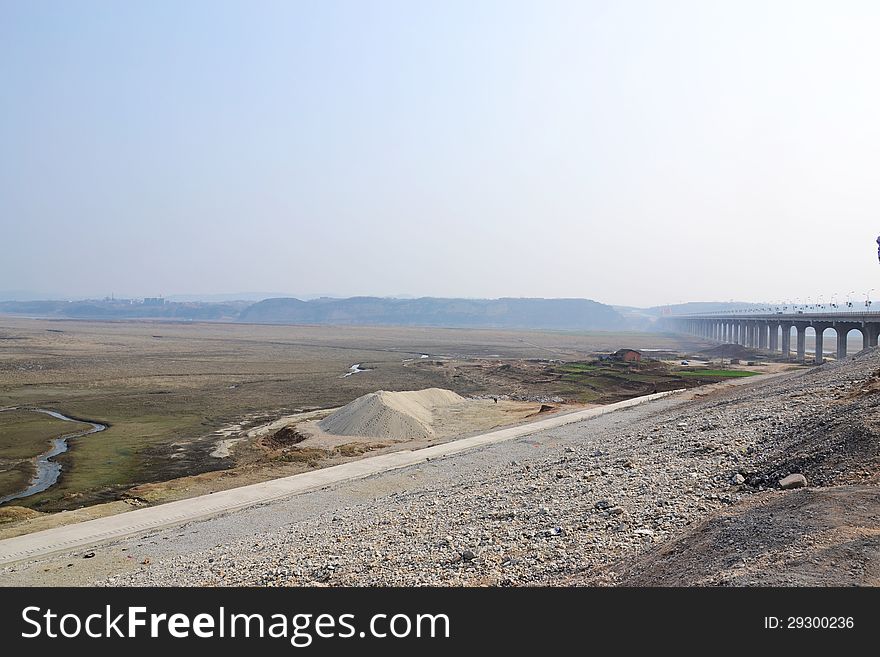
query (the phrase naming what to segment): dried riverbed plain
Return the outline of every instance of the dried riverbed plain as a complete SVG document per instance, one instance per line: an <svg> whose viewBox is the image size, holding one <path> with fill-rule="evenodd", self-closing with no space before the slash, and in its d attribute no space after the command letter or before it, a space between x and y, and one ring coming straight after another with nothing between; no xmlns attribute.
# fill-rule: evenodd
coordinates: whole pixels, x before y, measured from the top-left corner
<svg viewBox="0 0 880 657"><path fill-rule="evenodd" d="M874 349L849 360L758 379L739 379L448 457L211 518L56 556L21 562L0 570L0 580L6 584L149 585L494 585L880 585L880 497L877 493L880 462L880 350ZM808 487L781 491L778 480L794 472L805 475Z"/></svg>
<svg viewBox="0 0 880 657"><path fill-rule="evenodd" d="M373 327L281 326L185 322L40 320L0 316L0 407L44 408L109 425L103 433L71 442L69 451L57 458L64 468L58 485L15 504L43 513L63 511L66 522L292 474L363 455L363 450L332 454L266 450L254 440L234 441L256 427L286 415L338 407L374 390L414 390L432 387L446 388L467 396L499 396L502 401L600 403L681 386L683 378L658 370L607 366L600 373L570 368L567 363L588 360L594 353L626 347L662 349L684 353L707 346L699 340L668 335ZM21 455L8 452L19 448L18 431L1 427L4 437L0 444L0 485L13 491L25 474ZM61 521L58 516L15 522L25 511L11 512L0 506L0 537L36 530ZM511 411L510 422L519 422L532 412ZM366 370L344 377L357 362ZM39 446L39 438L27 439L31 452ZM46 443L55 430L46 426ZM698 378L683 385L698 385Z"/></svg>

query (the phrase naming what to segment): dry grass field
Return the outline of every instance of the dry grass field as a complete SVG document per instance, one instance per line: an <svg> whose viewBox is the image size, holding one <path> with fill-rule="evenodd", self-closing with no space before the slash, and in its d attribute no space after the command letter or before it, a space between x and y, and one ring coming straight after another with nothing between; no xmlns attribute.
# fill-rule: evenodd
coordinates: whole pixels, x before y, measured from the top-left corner
<svg viewBox="0 0 880 657"><path fill-rule="evenodd" d="M107 431L72 442L70 451L58 457L64 468L59 483L47 491L16 503L42 511L54 511L140 496L151 502L216 487L217 471L226 471L242 482L290 473L292 468L315 467L315 463L274 462L247 442L235 447L227 458L211 456L220 441L287 414L344 405L360 395L377 390L411 390L432 387L450 388L463 395L496 395L517 398L572 391L572 401L602 401L601 396L576 385L558 363L584 361L596 352L628 347L688 351L705 345L659 334L627 334L365 327L290 326L129 321L111 322L60 321L0 317L0 407L35 407L59 411L71 417L108 424ZM8 422L24 420L19 411L0 426L0 456L9 462L25 442L32 448L73 427L47 426L36 434ZM21 485L22 470L0 462L0 496ZM537 368L553 368L563 388L528 380ZM345 376L356 362L367 371Z"/></svg>

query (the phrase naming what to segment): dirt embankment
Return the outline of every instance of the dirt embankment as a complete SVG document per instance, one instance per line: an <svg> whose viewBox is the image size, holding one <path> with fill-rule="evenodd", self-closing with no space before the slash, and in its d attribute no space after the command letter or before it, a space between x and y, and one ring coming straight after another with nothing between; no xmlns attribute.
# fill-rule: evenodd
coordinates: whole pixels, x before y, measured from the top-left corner
<svg viewBox="0 0 880 657"><path fill-rule="evenodd" d="M677 538L649 552L622 569L618 583L627 586L689 586L712 585L739 586L880 586L880 487L875 485L848 485L763 493L718 513Z"/></svg>
<svg viewBox="0 0 880 657"><path fill-rule="evenodd" d="M769 586L880 585L880 380L880 356L875 349L853 360L814 369L779 389L791 411L774 418L751 468L742 471L747 489L771 488L714 514L676 538L640 556L637 560L612 566L621 584L634 586L749 585ZM795 490L778 491L778 481L793 472L805 475L809 487Z"/></svg>

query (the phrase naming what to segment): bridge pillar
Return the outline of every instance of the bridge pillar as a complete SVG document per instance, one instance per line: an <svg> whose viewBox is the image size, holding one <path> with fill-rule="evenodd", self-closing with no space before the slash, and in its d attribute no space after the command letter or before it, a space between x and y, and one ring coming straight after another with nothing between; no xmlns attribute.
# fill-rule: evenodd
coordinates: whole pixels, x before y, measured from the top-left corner
<svg viewBox="0 0 880 657"><path fill-rule="evenodd" d="M781 322L780 327L781 325L782 355L786 360L790 360L791 356L791 332L792 324L789 322Z"/></svg>
<svg viewBox="0 0 880 657"><path fill-rule="evenodd" d="M753 321L749 323L749 346L752 348L758 348L758 323Z"/></svg>
<svg viewBox="0 0 880 657"><path fill-rule="evenodd" d="M837 324L835 328L837 335L837 360L844 360L847 355L847 339L850 327L848 326Z"/></svg>
<svg viewBox="0 0 880 657"><path fill-rule="evenodd" d="M768 325L769 339L768 349L772 352L779 352L779 322L774 322L770 321Z"/></svg>
<svg viewBox="0 0 880 657"><path fill-rule="evenodd" d="M826 323L814 323L812 324L816 334L815 341L815 347L814 362L818 365L824 363L824 331L833 325Z"/></svg>
<svg viewBox="0 0 880 657"><path fill-rule="evenodd" d="M797 324L795 326L797 333L797 362L801 363L805 363L805 332L808 324Z"/></svg>
<svg viewBox="0 0 880 657"><path fill-rule="evenodd" d="M765 322L757 322L758 336L758 347L762 350L766 350L768 346L768 324Z"/></svg>
<svg viewBox="0 0 880 657"><path fill-rule="evenodd" d="M863 335L863 348L874 347L878 346L878 337L880 337L880 324L874 323L866 323L862 329Z"/></svg>

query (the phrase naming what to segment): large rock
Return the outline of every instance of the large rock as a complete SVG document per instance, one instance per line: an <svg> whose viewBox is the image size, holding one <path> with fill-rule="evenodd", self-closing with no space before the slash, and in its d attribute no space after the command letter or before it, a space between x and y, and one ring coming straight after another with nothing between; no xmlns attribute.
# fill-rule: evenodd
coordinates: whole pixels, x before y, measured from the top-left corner
<svg viewBox="0 0 880 657"><path fill-rule="evenodd" d="M779 481L779 486L784 490L798 488L807 486L807 478L802 474L790 474Z"/></svg>

